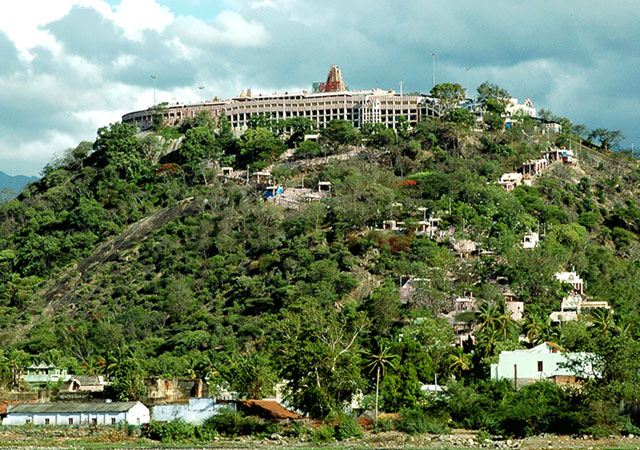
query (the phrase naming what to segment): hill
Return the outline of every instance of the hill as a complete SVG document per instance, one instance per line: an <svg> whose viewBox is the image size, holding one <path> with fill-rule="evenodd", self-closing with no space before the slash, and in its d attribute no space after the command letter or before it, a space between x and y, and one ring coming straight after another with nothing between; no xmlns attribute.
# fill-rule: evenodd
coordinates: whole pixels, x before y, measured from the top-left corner
<svg viewBox="0 0 640 450"><path fill-rule="evenodd" d="M3 203L18 195L19 192L29 183L37 181L38 177L31 177L20 175L12 176L0 171L0 203Z"/></svg>
<svg viewBox="0 0 640 450"><path fill-rule="evenodd" d="M287 379L286 396L297 409L319 418L340 410L360 391L370 404L379 381L381 409L392 412L409 410L467 427L519 434L512 420L536 412L521 406L535 404L540 411L562 411L535 430L559 432L599 426L617 432L630 425L638 387L638 317L640 285L639 166L629 155L584 147L566 119L562 134L543 134L534 122L523 117L507 130L490 115L478 125L460 111L429 119L395 133L380 124L357 131L346 121L333 121L321 133L321 142L299 142L313 124L299 118L277 123L259 118L237 139L223 118L216 126L203 115L181 125L138 136L130 125L116 124L100 129L95 143L83 143L43 170L45 176L0 209L0 306L2 310L0 374L5 385L15 384L15 367L40 360L65 365L74 373L107 373L122 399L143 397L140 379L146 376L197 376L209 379L215 389L229 389L248 399L271 395L276 382ZM586 385L581 394L568 394L554 385L514 391L510 384L489 381L489 368L501 350L529 347L551 339L567 350L591 352L601 365L601 376ZM611 304L614 313L600 312L571 322L552 324L547 317L559 308L570 287L556 280L555 273L573 270L586 281L586 297ZM567 145L577 152L577 166L555 161L530 181L507 191L495 180L551 148ZM432 403L420 387L435 379L451 380L447 404ZM267 183L250 175L267 168L286 198L265 199ZM524 322L514 322L505 307L505 291L524 302ZM478 308L452 316L456 298L473 296ZM540 230L543 238L535 249L523 249L519 243L526 232ZM438 232L421 233L426 217L439 219ZM450 345L468 330L475 335L460 347ZM408 278L416 281L412 293L399 289ZM590 413L596 407L615 412L607 418ZM381 380L371 368L389 362ZM330 193L318 190L319 182L331 183ZM234 173L223 176L219 167L234 166Z"/></svg>
<svg viewBox="0 0 640 450"><path fill-rule="evenodd" d="M20 175L12 176L0 171L0 189L8 188L16 192L19 192L29 183L37 181L38 177Z"/></svg>

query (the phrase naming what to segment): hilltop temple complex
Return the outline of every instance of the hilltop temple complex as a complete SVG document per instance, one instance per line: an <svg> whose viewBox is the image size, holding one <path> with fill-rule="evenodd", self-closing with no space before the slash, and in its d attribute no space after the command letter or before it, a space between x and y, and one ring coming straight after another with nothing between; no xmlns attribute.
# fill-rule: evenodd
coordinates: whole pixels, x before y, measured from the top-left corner
<svg viewBox="0 0 640 450"><path fill-rule="evenodd" d="M412 126L428 115L439 115L439 105L431 97L424 95L401 95L392 90L375 89L360 91L351 91L346 88L341 71L337 66L331 66L326 83L313 83L312 92L305 91L294 93L259 94L254 97L250 89L236 97L225 100L213 100L190 104L169 104L162 111L166 124L173 125L193 117L206 110L214 120L225 114L234 129L242 129L247 127L249 118L253 115L270 115L274 120L302 117L314 120L322 129L333 119L341 119L349 121L357 128L366 123L383 123L386 127L396 129L399 116L404 116ZM125 114L122 119L123 123L132 124L142 130L152 127L155 110L151 108Z"/></svg>

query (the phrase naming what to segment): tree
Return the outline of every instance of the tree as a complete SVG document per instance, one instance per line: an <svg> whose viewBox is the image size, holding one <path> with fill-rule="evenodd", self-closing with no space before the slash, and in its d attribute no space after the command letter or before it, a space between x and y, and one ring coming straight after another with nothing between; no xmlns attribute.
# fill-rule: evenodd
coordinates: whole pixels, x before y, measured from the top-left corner
<svg viewBox="0 0 640 450"><path fill-rule="evenodd" d="M168 114L168 102L164 102L156 105L148 109L151 113L153 128L156 132L163 128L165 123L165 118Z"/></svg>
<svg viewBox="0 0 640 450"><path fill-rule="evenodd" d="M504 105L508 102L511 96L508 91L502 88L495 84L485 81L477 88L478 97L477 98L480 103L486 107L488 100L493 99Z"/></svg>
<svg viewBox="0 0 640 450"><path fill-rule="evenodd" d="M377 422L378 416L378 407L379 391L380 377L383 376L387 366L394 366L393 362L397 356L391 353L390 347L384 346L377 353L367 352L364 353L366 367L369 371L369 373L376 372L375 412L375 419Z"/></svg>
<svg viewBox="0 0 640 450"><path fill-rule="evenodd" d="M215 145L215 138L211 129L206 127L198 126L188 130L178 152L180 163L186 174L192 179L202 172L203 164L212 159L219 159L220 154Z"/></svg>
<svg viewBox="0 0 640 450"><path fill-rule="evenodd" d="M625 137L620 130L611 130L604 128L596 128L589 133L588 138L591 140L596 140L605 150L609 150L612 147L616 147Z"/></svg>
<svg viewBox="0 0 640 450"><path fill-rule="evenodd" d="M352 305L345 305L339 310L331 305L323 305L316 299L306 298L284 311L274 324L275 330L272 353L276 356L283 378L287 380L286 396L293 406L315 418L325 417L332 411L339 411L352 400L353 396L362 386L360 354L358 350L359 338L368 326L368 321L364 313L356 312Z"/></svg>
<svg viewBox="0 0 640 450"><path fill-rule="evenodd" d="M229 383L232 389L236 391L241 398L256 399L260 399L272 395L275 384L278 380L277 375L271 364L270 357L266 354L262 352L254 352L247 355L236 355L232 357L228 364L227 368L221 371L222 375Z"/></svg>
<svg viewBox="0 0 640 450"><path fill-rule="evenodd" d="M443 106L445 111L457 107L461 101L465 99L465 90L459 83L444 83L442 84L437 84L431 89L430 94L437 99L439 103Z"/></svg>
<svg viewBox="0 0 640 450"><path fill-rule="evenodd" d="M288 146L292 148L303 141L306 134L310 134L317 129L317 123L312 119L304 117L295 117L287 119L281 120L279 122L282 129L289 131L289 137L287 141Z"/></svg>
<svg viewBox="0 0 640 450"><path fill-rule="evenodd" d="M249 117L247 125L249 129L253 129L254 130L260 128L265 128L271 130L274 125L274 121L273 121L270 113L265 114L254 114Z"/></svg>
<svg viewBox="0 0 640 450"><path fill-rule="evenodd" d="M475 118L469 110L465 108L455 108L448 110L444 116L445 121L464 125L471 128L475 123Z"/></svg>
<svg viewBox="0 0 640 450"><path fill-rule="evenodd" d="M321 138L328 143L335 146L339 146L352 144L356 144L358 140L358 132L349 121L337 119L333 119L329 123L326 128L322 129L320 133Z"/></svg>
<svg viewBox="0 0 640 450"><path fill-rule="evenodd" d="M461 378L463 373L469 371L473 366L471 355L464 352L464 349L461 347L457 347L454 353L450 354L449 357L450 366L451 371L455 373L457 377L457 380Z"/></svg>
<svg viewBox="0 0 640 450"><path fill-rule="evenodd" d="M285 149L284 143L278 139L270 129L263 127L257 127L246 130L239 140L240 154L240 159L241 165L249 166L255 170L260 169L275 161Z"/></svg>
<svg viewBox="0 0 640 450"><path fill-rule="evenodd" d="M135 126L121 123L115 123L107 127L103 127L98 130L98 136L93 146L94 152L89 158L101 171L102 177L108 177L108 173L114 173L116 176L135 183L150 174L151 164L144 156L144 149L135 136Z"/></svg>

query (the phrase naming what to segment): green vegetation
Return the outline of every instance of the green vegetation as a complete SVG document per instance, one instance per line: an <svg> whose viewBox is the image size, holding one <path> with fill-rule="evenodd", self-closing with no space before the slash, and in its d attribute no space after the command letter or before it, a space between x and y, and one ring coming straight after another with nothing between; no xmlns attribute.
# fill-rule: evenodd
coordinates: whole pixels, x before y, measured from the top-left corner
<svg viewBox="0 0 640 450"><path fill-rule="evenodd" d="M640 168L627 154L606 151L617 137L611 135L598 151L578 145L580 137L563 118L563 134L542 136L538 124L524 118L505 131L503 115L507 92L494 85L483 84L484 123L475 124L475 116L453 107L461 92L460 85L440 85L436 92L449 107L443 118L429 118L411 128L403 121L397 133L378 124L356 130L347 121L334 121L320 132L320 143L300 142L315 126L307 120L274 121L257 116L243 135L235 138L226 119L216 124L204 114L177 127L139 135L128 125L116 124L100 129L95 143L83 143L43 169L43 178L0 208L0 383L15 388L21 366L43 361L67 366L73 374L107 373L120 399L143 398L145 376L208 378L214 390L228 388L246 399L270 395L281 380L289 404L326 424L308 435L317 442L358 436L361 431L353 417L341 415L356 395L363 394L375 411L400 413L398 422L378 421L379 429L393 427L410 433L441 432L454 425L496 434L525 435L542 432L625 433L636 428L640 394L639 322L640 294ZM515 392L509 383L489 381L489 368L501 351L529 346L551 339L568 350L592 352L601 374L575 391L540 382ZM219 179L217 165L257 171L269 167L284 187L315 186L318 181L331 181L332 195L298 209L288 209L263 200L255 185ZM566 290L552 275L573 267L586 280L588 296L608 302L615 310L560 327L548 324L548 313L558 309ZM161 440L211 439L215 436L268 433L272 424L226 413L196 428L181 423L152 425L149 433ZM581 161L577 168L555 164L532 184L507 192L494 182L503 172L511 172L526 160L539 157L548 140L554 145L572 139ZM451 311L454 297L469 293L480 302L479 311L461 314L458 320L476 328L476 342L453 348L454 328L439 314ZM314 165L284 165L280 159L287 147L296 148L295 161L344 153L361 144L357 157ZM505 311L500 284L508 286L525 304L525 322L516 324ZM441 218L440 229L451 233L438 241L416 231L425 214ZM489 253L464 259L455 255L451 240L472 240ZM518 245L525 232L539 229L547 232L537 249L524 250ZM409 300L399 297L399 279L421 279ZM445 395L429 396L420 388L436 379L448 387ZM404 221L404 231L382 231L383 220Z"/></svg>

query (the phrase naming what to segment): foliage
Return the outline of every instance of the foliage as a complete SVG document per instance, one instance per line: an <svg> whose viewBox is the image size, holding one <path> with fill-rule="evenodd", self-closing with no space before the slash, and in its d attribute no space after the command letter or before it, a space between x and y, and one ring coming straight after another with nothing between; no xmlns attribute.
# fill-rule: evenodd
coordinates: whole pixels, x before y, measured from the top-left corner
<svg viewBox="0 0 640 450"><path fill-rule="evenodd" d="M443 83L441 84L437 84L431 89L430 94L438 100L445 110L449 110L457 106L465 97L465 90L459 83Z"/></svg>
<svg viewBox="0 0 640 450"><path fill-rule="evenodd" d="M448 418L445 414L437 412L428 407L414 407L416 408L402 410L400 413L400 419L398 422L398 430L412 434L432 433L433 434L445 434L448 430L447 424Z"/></svg>
<svg viewBox="0 0 640 450"><path fill-rule="evenodd" d="M46 165L41 178L0 208L0 384L16 388L22 366L44 360L64 364L77 374L106 374L113 383L114 399L145 398L143 379L148 376L203 378L246 397L266 397L282 381L289 404L315 418L337 417L360 393L372 399L377 386L381 411L405 411L405 430L438 430L450 416L453 425L496 433L566 432L569 425L599 433L631 430L640 398L638 312L640 305L640 171L629 155L579 148L580 167L566 167L557 162L527 185L506 193L495 181L502 173L515 171L526 160L538 158L547 138L525 117L517 117L511 130L503 130L508 91L486 82L479 90L486 127L475 127L469 111L451 107L442 118L429 117L410 127L404 118L393 131L380 124L366 124L358 131L347 121L334 121L321 131L320 143L299 141L312 127L310 120L254 117L244 135L236 136L225 116L215 120L204 113L180 125L137 136L133 128L118 123L100 129L95 143L82 143ZM502 351L531 346L552 339L570 351L589 352L597 377L587 379L579 395L541 385L514 392L509 383L489 381L489 367ZM259 185L215 177L211 167L227 166L255 171L273 164L272 174L286 189L331 181L331 195L293 209L262 201ZM586 298L609 302L614 313L598 310L560 328L547 320L569 290L554 278L555 272L573 269L586 280ZM267 424L240 415L223 416L193 432L199 437L267 432ZM476 342L453 348L454 328L443 316L453 311L454 298L472 293L481 309L456 317L475 332ZM295 159L332 155L361 142L365 144L352 159L279 163L286 147L298 145ZM503 287L525 302L525 321L515 325L504 307ZM453 240L472 239L485 254L461 259L453 251ZM554 144L561 145L588 131L549 114L564 125ZM519 244L524 232L537 230L544 236L538 248L523 250ZM429 216L441 219L436 237L419 233L420 221ZM425 396L422 385L450 381L445 395ZM441 86L439 96L455 105L456 93ZM389 219L404 223L396 230L381 229ZM412 289L401 288L409 276ZM537 425L523 425L523 417Z"/></svg>
<svg viewBox="0 0 640 450"><path fill-rule="evenodd" d="M156 422L154 421L150 422L146 432L147 436L152 439L159 440L163 442L170 442L192 440L195 436L195 427L179 419L166 423Z"/></svg>
<svg viewBox="0 0 640 450"><path fill-rule="evenodd" d="M358 438L362 437L363 433L361 428L356 418L350 415L345 414L340 417L339 422L335 427L335 438L341 441L346 440L352 438Z"/></svg>
<svg viewBox="0 0 640 450"><path fill-rule="evenodd" d="M224 409L219 413L214 415L207 419L199 429L199 433L205 433L212 434L212 432L227 436L239 436L256 434L264 431L266 424L257 418L250 416L245 416L238 412L228 409Z"/></svg>

